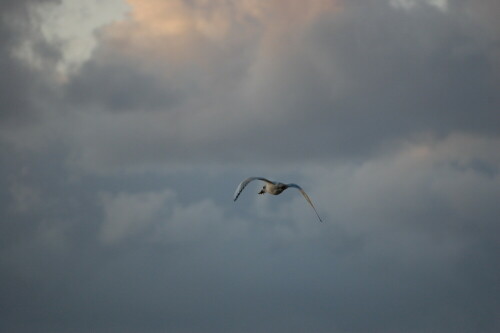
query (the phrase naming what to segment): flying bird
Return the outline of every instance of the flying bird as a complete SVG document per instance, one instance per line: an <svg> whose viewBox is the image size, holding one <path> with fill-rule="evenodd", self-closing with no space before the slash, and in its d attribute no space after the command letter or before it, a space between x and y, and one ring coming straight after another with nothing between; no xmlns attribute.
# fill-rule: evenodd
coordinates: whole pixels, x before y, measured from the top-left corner
<svg viewBox="0 0 500 333"><path fill-rule="evenodd" d="M234 201L236 201L243 190L251 181L256 180L260 180L266 183L258 194L263 195L261 194L268 193L274 195L278 195L288 188L292 187L298 189L302 194L314 210L320 222L323 222L316 210L312 202L309 197L303 189L298 185L293 183L287 184L282 183L278 182L274 182L262 177L249 177L240 183L237 188L234 194Z"/></svg>

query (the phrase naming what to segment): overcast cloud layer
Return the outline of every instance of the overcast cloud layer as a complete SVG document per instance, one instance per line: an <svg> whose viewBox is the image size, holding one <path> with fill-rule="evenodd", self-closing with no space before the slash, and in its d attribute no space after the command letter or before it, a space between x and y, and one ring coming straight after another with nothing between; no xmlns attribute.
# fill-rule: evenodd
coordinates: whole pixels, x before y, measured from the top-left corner
<svg viewBox="0 0 500 333"><path fill-rule="evenodd" d="M0 13L0 331L7 332L483 332L500 332L500 39L499 2L495 0L215 0L41 1L1 1ZM231 196L240 180L252 175L302 184L326 223L319 223L300 193L291 189L276 197L257 195L259 184L251 183L235 204Z"/></svg>

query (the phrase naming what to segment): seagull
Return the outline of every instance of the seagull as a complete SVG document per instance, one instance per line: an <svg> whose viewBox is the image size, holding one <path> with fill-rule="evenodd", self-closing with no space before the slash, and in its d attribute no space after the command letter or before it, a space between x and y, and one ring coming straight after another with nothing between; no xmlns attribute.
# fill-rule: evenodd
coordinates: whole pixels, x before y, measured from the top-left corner
<svg viewBox="0 0 500 333"><path fill-rule="evenodd" d="M274 195L278 195L288 188L292 187L298 189L302 194L314 210L320 222L323 222L316 210L312 202L309 197L303 189L298 185L293 183L287 184L271 181L265 178L261 177L249 177L241 182L238 186L234 194L234 201L236 201L243 190L251 181L256 180L260 180L266 183L258 194L263 195L261 194L268 193Z"/></svg>

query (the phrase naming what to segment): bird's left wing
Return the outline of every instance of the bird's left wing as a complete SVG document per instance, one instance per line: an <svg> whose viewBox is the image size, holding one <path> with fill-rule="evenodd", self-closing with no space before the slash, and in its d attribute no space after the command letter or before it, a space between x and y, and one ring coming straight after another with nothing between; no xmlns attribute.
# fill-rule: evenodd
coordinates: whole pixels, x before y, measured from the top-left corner
<svg viewBox="0 0 500 333"><path fill-rule="evenodd" d="M248 184L249 183L254 180L260 180L270 184L274 184L274 182L262 177L250 177L246 179L239 184L234 194L234 200L235 202L243 190Z"/></svg>
<svg viewBox="0 0 500 333"><path fill-rule="evenodd" d="M297 188L302 194L314 210L320 222L323 222L312 202L308 195L306 193L299 185L295 184L291 183L293 184L287 184L288 188L289 187Z"/></svg>

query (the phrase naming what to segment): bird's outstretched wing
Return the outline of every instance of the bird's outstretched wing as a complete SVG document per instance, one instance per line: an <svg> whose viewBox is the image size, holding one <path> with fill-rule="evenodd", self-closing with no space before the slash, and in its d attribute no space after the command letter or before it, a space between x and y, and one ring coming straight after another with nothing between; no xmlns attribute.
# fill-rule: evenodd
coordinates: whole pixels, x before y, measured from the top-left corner
<svg viewBox="0 0 500 333"><path fill-rule="evenodd" d="M270 184L274 184L274 182L262 177L250 177L246 179L239 184L234 194L234 200L235 202L243 190L248 184L249 183L254 180L260 180Z"/></svg>
<svg viewBox="0 0 500 333"><path fill-rule="evenodd" d="M302 194L314 210L320 222L323 222L321 218L315 208L311 200L304 190L298 185L296 184L290 183L292 184L287 184L288 188L289 187L297 188Z"/></svg>

